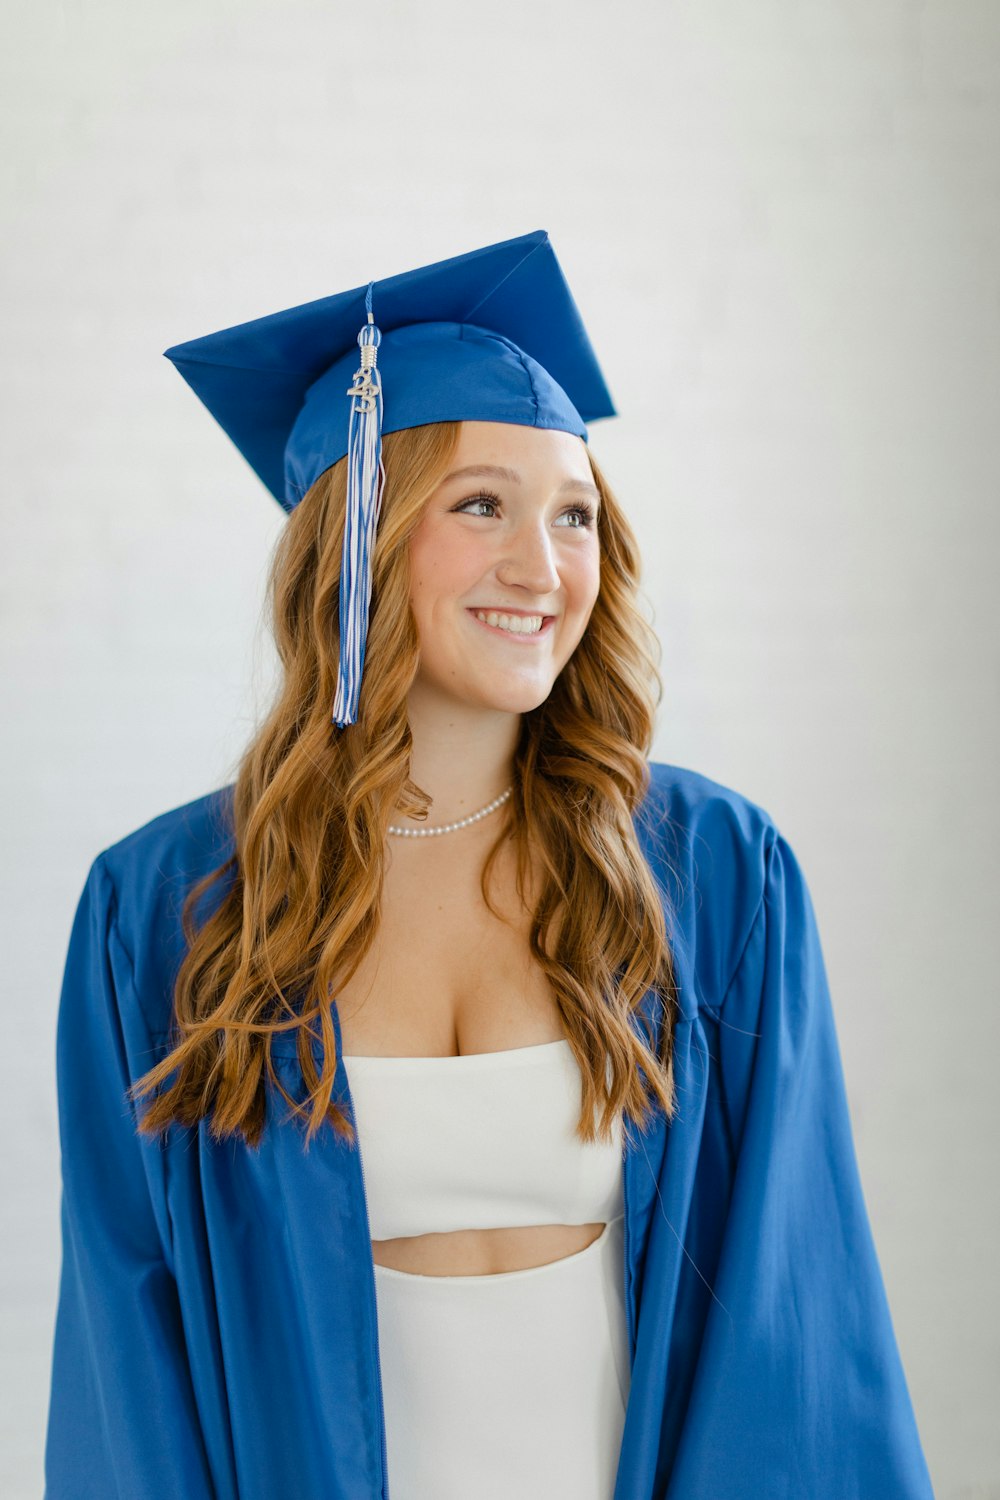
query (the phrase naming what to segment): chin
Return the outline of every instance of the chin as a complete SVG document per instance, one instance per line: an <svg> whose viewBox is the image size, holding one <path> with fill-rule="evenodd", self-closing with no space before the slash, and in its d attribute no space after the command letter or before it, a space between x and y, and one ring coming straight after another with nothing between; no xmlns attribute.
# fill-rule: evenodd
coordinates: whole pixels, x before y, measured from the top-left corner
<svg viewBox="0 0 1000 1500"><path fill-rule="evenodd" d="M541 694L529 695L528 694L512 695L502 699L498 697L492 701L483 702L482 706L493 711L522 715L533 711L539 707L547 700L552 689Z"/></svg>
<svg viewBox="0 0 1000 1500"><path fill-rule="evenodd" d="M523 714L533 711L549 698L554 683L511 685L506 691L495 683L479 686L470 684L466 690L452 686L449 695L469 707L477 707L487 711L514 714Z"/></svg>
<svg viewBox="0 0 1000 1500"><path fill-rule="evenodd" d="M470 670L472 664L467 658L453 663L443 662L439 670L433 670L427 663L413 685L417 695L428 702L449 700L467 708L475 708L498 713L523 714L535 710L548 699L559 675L546 671L532 677L508 673L489 663L482 664L482 670Z"/></svg>

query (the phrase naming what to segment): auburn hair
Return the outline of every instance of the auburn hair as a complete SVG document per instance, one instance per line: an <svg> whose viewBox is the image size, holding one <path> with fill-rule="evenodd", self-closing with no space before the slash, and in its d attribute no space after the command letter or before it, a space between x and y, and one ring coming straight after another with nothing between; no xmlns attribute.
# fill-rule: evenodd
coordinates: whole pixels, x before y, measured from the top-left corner
<svg viewBox="0 0 1000 1500"><path fill-rule="evenodd" d="M351 1121L333 1097L337 1055L331 996L356 971L378 933L387 826L398 809L419 819L432 799L409 778L411 738L405 699L418 669L418 635L409 604L409 540L448 467L462 424L444 421L384 435L386 479L375 545L364 685L356 724L340 731L331 724L339 655L339 580L347 479L345 458L323 473L289 515L272 558L268 583L269 614L281 667L275 701L240 759L232 792L233 855L187 891L181 914L186 950L176 977L167 1054L129 1090L132 1099L149 1099L138 1128L150 1136L206 1118L216 1141L237 1133L256 1148L265 1124L268 1081L306 1125L307 1145L326 1121L353 1143ZM517 891L523 905L529 871L539 875L530 932L531 952L546 976L583 1078L579 1139L595 1141L595 1111L605 1140L618 1114L627 1114L642 1127L654 1102L674 1114L673 1039L677 1008L666 905L639 844L633 820L650 784L648 757L661 690L658 640L639 608L639 554L634 534L588 448L599 493L600 590L583 636L543 704L523 715L511 796L498 815L499 830L482 869L481 890L490 911L489 875L506 839L516 840ZM272 1063L271 1039L291 1029L304 1089L299 1099L288 1093ZM663 1002L659 1046L652 1025L633 1029L629 1018L651 988ZM204 894L222 895L200 926L193 915Z"/></svg>

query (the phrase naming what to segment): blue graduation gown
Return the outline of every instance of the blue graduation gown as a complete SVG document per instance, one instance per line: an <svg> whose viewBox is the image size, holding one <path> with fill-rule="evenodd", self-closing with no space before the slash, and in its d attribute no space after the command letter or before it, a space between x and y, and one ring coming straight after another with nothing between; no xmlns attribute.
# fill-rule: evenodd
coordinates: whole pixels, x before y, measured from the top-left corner
<svg viewBox="0 0 1000 1500"><path fill-rule="evenodd" d="M660 1110L642 1134L628 1124L625 1157L625 1283L632 1375L614 1500L919 1500L932 1496L859 1179L831 1003L813 908L795 855L767 813L744 797L692 771L658 763L635 827L670 910L681 1013L674 1046L679 1113L669 1126ZM138 1136L124 1089L166 1052L172 982L184 951L179 909L188 885L231 855L230 786L161 816L101 853L92 864L72 927L57 1029L63 1251L45 1459L47 1500L277 1500L388 1500L393 1486L386 1469L373 1270L359 1155L326 1128L310 1147L273 1089L261 1148L174 1126L160 1142ZM295 1098L303 1089L290 1034L275 1044L279 1076ZM349 1109L348 1081L339 1058L336 1091ZM650 991L643 1008L659 1025L661 1004Z"/></svg>

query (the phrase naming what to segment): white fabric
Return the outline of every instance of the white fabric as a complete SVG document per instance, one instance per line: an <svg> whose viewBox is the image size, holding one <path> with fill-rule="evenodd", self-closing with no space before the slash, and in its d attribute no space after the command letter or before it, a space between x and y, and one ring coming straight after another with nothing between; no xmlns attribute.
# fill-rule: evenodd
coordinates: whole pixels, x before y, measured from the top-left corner
<svg viewBox="0 0 1000 1500"><path fill-rule="evenodd" d="M392 1057L343 1055L356 1116L372 1239L376 1240L461 1229L606 1222L623 1212L622 1179L623 1141L619 1120L611 1142L582 1143L573 1131L582 1106L579 1068L567 1039L541 1045L452 1057Z"/></svg>
<svg viewBox="0 0 1000 1500"><path fill-rule="evenodd" d="M380 1356L386 1420L388 1489L394 1500L612 1500L630 1381L624 1294L623 1217L618 1217L583 1251L539 1267L494 1275L454 1277L419 1276L375 1264Z"/></svg>
<svg viewBox="0 0 1000 1500"><path fill-rule="evenodd" d="M491 1275L430 1276L375 1265L379 1347L386 1426L388 1489L395 1500L612 1500L630 1382L624 1279L623 1155L620 1121L613 1142L582 1143L573 1132L581 1102L579 1070L567 1040L539 1046L448 1058L343 1057L354 1102L373 1239L474 1227L605 1222L599 1238L575 1254L533 1268Z"/></svg>

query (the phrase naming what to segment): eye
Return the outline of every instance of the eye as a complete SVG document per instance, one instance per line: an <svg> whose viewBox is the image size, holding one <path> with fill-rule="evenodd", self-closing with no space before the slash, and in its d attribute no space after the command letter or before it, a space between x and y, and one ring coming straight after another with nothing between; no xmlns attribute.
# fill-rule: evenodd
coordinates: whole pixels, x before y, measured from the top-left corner
<svg viewBox="0 0 1000 1500"><path fill-rule="evenodd" d="M585 503L581 503L569 508L564 514L578 514L581 518L580 525L570 528L571 529L591 529L594 525L595 517L593 508Z"/></svg>
<svg viewBox="0 0 1000 1500"><path fill-rule="evenodd" d="M567 529L591 530L595 523L595 514L593 508L585 503L580 503L567 508L561 515L577 515L580 519L579 524L571 526ZM501 505L500 497L494 492L485 490L462 501L455 508L456 512L467 513L466 507L476 504L481 504L496 507Z"/></svg>
<svg viewBox="0 0 1000 1500"><path fill-rule="evenodd" d="M475 503L484 503L496 506L500 505L500 497L492 491L483 491L468 498L455 507L456 511L460 512L464 512L466 507Z"/></svg>

